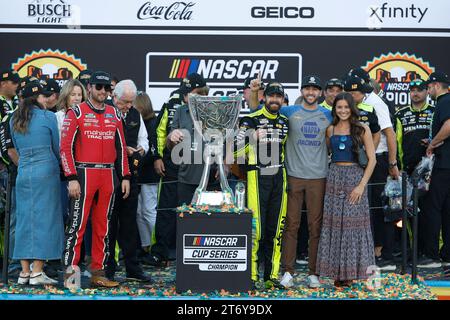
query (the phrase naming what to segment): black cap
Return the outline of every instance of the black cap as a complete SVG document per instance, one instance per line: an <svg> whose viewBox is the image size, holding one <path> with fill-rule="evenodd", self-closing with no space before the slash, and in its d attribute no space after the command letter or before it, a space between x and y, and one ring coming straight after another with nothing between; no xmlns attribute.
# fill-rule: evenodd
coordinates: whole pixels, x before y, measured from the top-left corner
<svg viewBox="0 0 450 320"><path fill-rule="evenodd" d="M423 90L427 89L427 82L422 79L418 78L416 79L411 81L409 85L409 89L411 90L413 88L418 88L419 90Z"/></svg>
<svg viewBox="0 0 450 320"><path fill-rule="evenodd" d="M264 91L264 95L267 96L278 93L279 94L284 97L285 95L284 89L281 83L274 81L268 83Z"/></svg>
<svg viewBox="0 0 450 320"><path fill-rule="evenodd" d="M22 91L22 97L25 98L31 97L36 95L43 94L43 88L39 82L37 81L33 81L25 85L24 89Z"/></svg>
<svg viewBox="0 0 450 320"><path fill-rule="evenodd" d="M426 80L426 84L429 84L435 82L440 82L444 83L449 84L450 82L448 75L442 72L434 72L432 73L431 73L427 81Z"/></svg>
<svg viewBox="0 0 450 320"><path fill-rule="evenodd" d="M7 81L9 80L15 83L19 83L20 81L20 77L16 70L5 70L0 73L0 81Z"/></svg>
<svg viewBox="0 0 450 320"><path fill-rule="evenodd" d="M321 82L320 78L314 75L310 75L303 78L301 88L302 89L305 87L311 86L319 88L321 91L322 89Z"/></svg>
<svg viewBox="0 0 450 320"><path fill-rule="evenodd" d="M91 70L87 69L82 71L81 71L78 76L77 78L85 87L89 83L89 79L91 78L93 72Z"/></svg>
<svg viewBox="0 0 450 320"><path fill-rule="evenodd" d="M185 94L192 92L194 89L198 88L205 87L207 84L205 80L200 74L196 73L192 73L182 80L182 83L180 87L180 90Z"/></svg>
<svg viewBox="0 0 450 320"><path fill-rule="evenodd" d="M363 69L359 67L358 68L354 68L349 70L348 75L349 77L353 77L356 76L363 79L366 82L364 83L369 83L370 81L370 77L368 73Z"/></svg>
<svg viewBox="0 0 450 320"><path fill-rule="evenodd" d="M39 81L36 77L30 76L26 76L22 78L21 77L19 84L18 89L17 87L16 93L19 94L24 88L27 84L33 81Z"/></svg>
<svg viewBox="0 0 450 320"><path fill-rule="evenodd" d="M46 87L45 85L44 90L45 94L49 96L55 93L60 93L60 89L61 89L58 82L56 80L52 79L49 79L45 82L47 82Z"/></svg>
<svg viewBox="0 0 450 320"><path fill-rule="evenodd" d="M363 93L370 93L373 89L367 84L365 82L362 78L356 76L352 76L350 77L349 77L345 80L344 89L347 92L355 91L359 91Z"/></svg>
<svg viewBox="0 0 450 320"><path fill-rule="evenodd" d="M109 73L102 71L95 71L97 72L93 72L89 80L89 83L92 84L96 84L111 85L111 77Z"/></svg>
<svg viewBox="0 0 450 320"><path fill-rule="evenodd" d="M243 90L248 89L252 86L250 86L252 80L257 79L254 77L250 77L246 79L243 86L241 87L236 88L239 90ZM265 88L264 84L261 80L260 86L260 90L264 90Z"/></svg>
<svg viewBox="0 0 450 320"><path fill-rule="evenodd" d="M336 78L331 78L333 79L329 79L326 83L325 88L327 88L335 86L340 87L342 89L344 88L344 84L343 83L340 79Z"/></svg>

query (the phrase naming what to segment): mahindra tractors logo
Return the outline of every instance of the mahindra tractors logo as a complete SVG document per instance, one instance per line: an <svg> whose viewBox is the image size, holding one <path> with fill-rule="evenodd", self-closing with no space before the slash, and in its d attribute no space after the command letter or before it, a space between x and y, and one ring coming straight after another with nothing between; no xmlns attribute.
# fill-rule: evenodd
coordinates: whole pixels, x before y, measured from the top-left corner
<svg viewBox="0 0 450 320"><path fill-rule="evenodd" d="M190 9L196 4L192 2L175 2L167 6L162 6L154 5L149 1L144 4L139 10L137 16L140 20L153 19L178 20L191 20L192 15L193 11Z"/></svg>

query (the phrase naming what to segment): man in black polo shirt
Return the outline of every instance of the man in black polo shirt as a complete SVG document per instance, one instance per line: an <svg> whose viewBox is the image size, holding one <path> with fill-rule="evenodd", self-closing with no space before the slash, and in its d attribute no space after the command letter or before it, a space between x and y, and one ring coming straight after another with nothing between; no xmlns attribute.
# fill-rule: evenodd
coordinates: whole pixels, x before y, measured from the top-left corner
<svg viewBox="0 0 450 320"><path fill-rule="evenodd" d="M116 239L118 239L120 248L122 249L126 270L126 275L128 279L144 282L151 282L150 276L144 274L138 260L137 251L139 244L138 242L139 238L136 217L138 203L139 189L137 172L140 161L149 148L148 137L144 122L139 112L132 106L137 92L135 84L130 80L123 80L116 85L113 95L113 101L114 105L121 113L124 126L124 133L127 147L128 161L131 173L130 192L128 198L124 199L120 191L122 190L117 190L113 213L110 222L109 239L110 253L106 270L106 276L113 281L116 268L116 263L114 257Z"/></svg>
<svg viewBox="0 0 450 320"><path fill-rule="evenodd" d="M429 95L437 101L431 127L430 136L431 141L429 143L426 152L428 157L435 153L435 160L431 178L430 189L427 196L425 207L424 216L426 232L426 239L424 249L425 258L417 265L421 267L433 265L435 267L441 266L439 259L439 235L442 224L442 230L443 246L440 252L440 256L443 265L450 266L450 159L450 96L448 88L450 81L448 76L442 72L433 72L427 81L428 91Z"/></svg>

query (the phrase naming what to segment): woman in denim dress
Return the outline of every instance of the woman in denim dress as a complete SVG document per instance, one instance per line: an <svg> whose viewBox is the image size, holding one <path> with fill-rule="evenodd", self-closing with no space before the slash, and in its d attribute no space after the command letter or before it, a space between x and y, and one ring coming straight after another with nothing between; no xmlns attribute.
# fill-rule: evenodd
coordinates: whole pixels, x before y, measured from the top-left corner
<svg viewBox="0 0 450 320"><path fill-rule="evenodd" d="M44 261L61 259L64 233L61 209L59 170L59 136L56 117L52 112L43 109L44 97L42 88L38 82L31 82L24 89L22 95L24 99L15 112L10 123L13 142L19 155L18 175L16 182L16 188L17 218L14 254L13 258L21 261L22 270L17 283L37 285L58 283L58 282L46 276L43 270ZM31 273L30 266L33 261L33 267Z"/></svg>

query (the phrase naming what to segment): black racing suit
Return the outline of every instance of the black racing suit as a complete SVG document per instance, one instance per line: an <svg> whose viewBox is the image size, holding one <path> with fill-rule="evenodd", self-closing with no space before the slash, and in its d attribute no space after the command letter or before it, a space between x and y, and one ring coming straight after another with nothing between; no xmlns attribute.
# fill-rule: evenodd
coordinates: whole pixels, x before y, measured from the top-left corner
<svg viewBox="0 0 450 320"><path fill-rule="evenodd" d="M161 178L158 193L158 208L155 225L155 242L151 248L151 255L160 260L168 260L169 256L169 248L175 246L176 241L176 215L173 209L177 207L177 186L178 166L173 163L171 159L171 152L166 146L166 140L177 108L184 103L184 94L179 90L175 90L169 99L163 106L157 117L155 130L150 136L152 140L150 145L155 146L153 153L154 160L162 159L165 167L165 176Z"/></svg>
<svg viewBox="0 0 450 320"><path fill-rule="evenodd" d="M238 134L236 138L236 155L239 158L246 156L247 185L247 207L253 211L252 254L252 280L257 281L259 277L258 270L258 252L260 248L264 251L261 256L264 257L264 280L277 279L278 277L281 254L281 242L285 221L287 206L287 179L284 164L284 149L288 132L288 118L278 113L273 115L265 107L241 119ZM261 128L267 129L267 136L255 143L252 133Z"/></svg>

